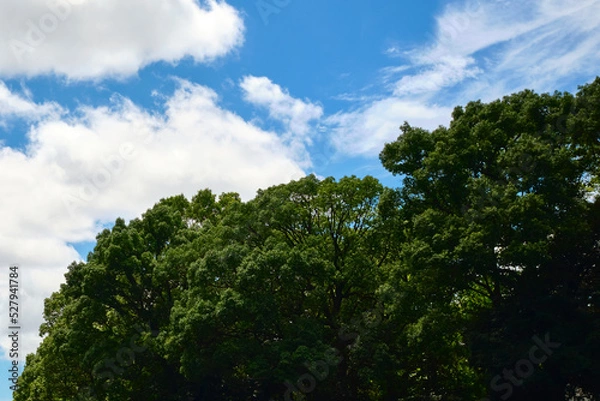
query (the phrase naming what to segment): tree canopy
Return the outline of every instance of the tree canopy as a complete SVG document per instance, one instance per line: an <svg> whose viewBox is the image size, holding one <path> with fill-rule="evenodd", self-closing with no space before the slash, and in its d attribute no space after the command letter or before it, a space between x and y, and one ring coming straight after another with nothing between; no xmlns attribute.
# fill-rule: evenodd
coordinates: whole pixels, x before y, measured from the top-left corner
<svg viewBox="0 0 600 401"><path fill-rule="evenodd" d="M244 203L236 193L214 194L206 188L190 199L181 195L163 199L139 218L126 223L122 218L97 236L97 245L84 262L70 264L64 285L46 301L39 349L28 357L13 398L17 401L126 400L403 400L563 400L567 397L600 397L600 246L599 152L600 148L600 83L600 79L570 93L538 94L527 90L487 104L479 101L455 108L450 125L429 131L405 123L397 140L386 145L379 156L384 167L400 179L398 189L385 188L374 177L305 178L259 191L254 199Z"/></svg>

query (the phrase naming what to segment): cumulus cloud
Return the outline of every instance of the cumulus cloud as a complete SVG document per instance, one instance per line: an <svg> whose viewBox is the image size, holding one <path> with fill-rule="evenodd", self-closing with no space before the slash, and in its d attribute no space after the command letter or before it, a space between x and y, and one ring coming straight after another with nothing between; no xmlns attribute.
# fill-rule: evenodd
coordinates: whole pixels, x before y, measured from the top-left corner
<svg viewBox="0 0 600 401"><path fill-rule="evenodd" d="M600 18L600 0L584 0L577 2L566 0L542 0L530 2L512 0L468 1L451 2L436 19L437 26L431 42L402 53L402 64L385 68L381 72L387 90L379 99L362 102L356 111L341 112L328 119L334 133L333 140L339 152L356 155L373 155L380 151L385 142L395 139L398 134L398 127L406 119L411 125L433 128L450 122L450 111L453 106L477 99L488 101L529 87L539 92L553 91L558 82L570 82L574 79L592 79L597 73L597 67L600 62ZM394 47L393 56L399 56L398 47Z"/></svg>
<svg viewBox="0 0 600 401"><path fill-rule="evenodd" d="M43 300L58 288L67 265L78 258L77 252L68 244L93 240L103 223L113 221L116 216L135 218L161 198L182 193L190 197L200 189L208 187L217 193L236 191L245 199L253 197L258 189L300 178L304 173L296 160L300 156L275 133L262 130L233 113L220 107L217 94L209 88L181 80L176 91L164 100L164 113L147 111L126 98L116 96L109 107L83 107L63 115L49 115L35 124L28 134L28 144L25 150L0 147L0 187L4 189L0 201L0 266L20 263L23 277L21 285L25 300L23 349L31 353L38 345L37 331L41 320ZM0 310L7 310L6 299L2 297ZM9 338L1 338L0 344L5 350Z"/></svg>
<svg viewBox="0 0 600 401"><path fill-rule="evenodd" d="M290 132L296 135L305 136L310 133L311 127L310 122L321 118L323 114L323 108L319 105L313 103L307 100L302 100L292 97L287 90L286 91L266 77L245 76L242 80L240 84L243 91L244 99L248 102L268 109L270 117L284 123Z"/></svg>
<svg viewBox="0 0 600 401"><path fill-rule="evenodd" d="M282 123L287 131L285 138L294 148L301 150L306 145L311 143L314 130L314 123L323 117L323 107L308 100L302 100L292 97L287 90L283 89L266 77L245 76L240 83L244 99L250 103L268 110L269 117Z"/></svg>
<svg viewBox="0 0 600 401"><path fill-rule="evenodd" d="M96 79L108 76L123 77L134 74L146 65L160 61L175 63L187 56L198 63L208 62L229 53L243 43L244 24L239 11L221 0L4 0L0 4L0 75L5 77L55 74L73 79Z"/></svg>

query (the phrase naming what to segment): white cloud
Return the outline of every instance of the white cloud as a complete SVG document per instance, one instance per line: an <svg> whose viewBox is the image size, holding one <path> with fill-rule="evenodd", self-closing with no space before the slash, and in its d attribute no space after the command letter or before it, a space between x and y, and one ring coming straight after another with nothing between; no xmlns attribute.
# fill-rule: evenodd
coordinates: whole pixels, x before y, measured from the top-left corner
<svg viewBox="0 0 600 401"><path fill-rule="evenodd" d="M165 112L161 114L148 112L127 99L116 97L111 107L83 107L70 114L60 116L50 115L35 124L28 135L29 143L26 150L21 151L5 147L0 147L0 187L3 191L0 201L0 219L2 226L0 237L0 267L19 262L23 275L21 286L27 304L23 311L24 325L24 351L33 352L39 340L36 334L40 323L44 298L57 289L67 265L79 255L67 244L93 240L102 222L113 221L117 216L135 218L161 198L182 193L189 197L207 186L217 193L236 190L245 200L253 197L257 189L299 178L305 174L296 160L301 157L274 133L265 131L245 121L236 114L219 107L216 93L208 88L181 80L178 89L165 100ZM7 311L6 298L1 297L0 310ZM0 324L6 328L6 314L2 314ZM8 337L0 339L0 345L7 347Z"/></svg>
<svg viewBox="0 0 600 401"><path fill-rule="evenodd" d="M463 84L454 100L462 102L480 97L490 101L488 90L476 81L483 81L488 85L497 87L501 95L526 88L533 88L539 91L555 90L554 85L562 78L576 73L589 76L596 73L600 55L592 49L600 43L600 20L596 17L600 12L600 0L586 0L578 2L567 0L540 0L532 2L521 2L514 0L496 0L487 2L469 2L449 5L443 14L437 18L437 32L433 43L408 54L413 66L419 68L419 73L401 78L397 85L396 94L408 93L407 87L411 93L428 93L430 98L436 98L440 90L450 88L459 83Z"/></svg>
<svg viewBox="0 0 600 401"><path fill-rule="evenodd" d="M432 42L404 53L402 65L381 69L382 78L389 91L377 100L362 102L358 111L339 113L329 120L335 133L333 141L341 153L373 155L381 150L385 141L395 137L389 132L406 120L412 125L429 128L448 123L450 118L449 110L456 105L479 99L487 101L527 88L540 92L556 90L558 84L580 79L586 81L598 74L600 39L600 0L541 0L526 2L510 0L470 1L450 3L436 19L437 28Z"/></svg>
<svg viewBox="0 0 600 401"><path fill-rule="evenodd" d="M430 94L457 83L461 82L467 78L471 78L475 77L483 71L478 68L471 65L475 62L472 58L453 56L444 56L429 69L417 75L407 75L402 77L395 85L394 95L399 96L422 94Z"/></svg>
<svg viewBox="0 0 600 401"><path fill-rule="evenodd" d="M306 100L302 100L292 97L287 90L286 91L266 77L245 76L241 81L240 86L243 92L243 96L246 101L253 104L267 109L271 118L283 123L287 131L285 138L291 145L297 149L302 149L306 145L311 143L312 136L314 132L313 124L323 116L323 108L319 105Z"/></svg>
<svg viewBox="0 0 600 401"><path fill-rule="evenodd" d="M385 54L391 57L396 57L402 54L402 52L400 48L394 45L385 49L384 54Z"/></svg>
<svg viewBox="0 0 600 401"><path fill-rule="evenodd" d="M327 123L333 128L332 135L332 141L337 150L350 155L377 155L382 149L384 144L395 140L400 133L399 127L407 120L411 125L435 130L439 125L444 125L448 123L452 109L438 106L428 106L418 102L396 98L388 98L371 103L366 107L353 112L347 112L339 113L328 118Z"/></svg>
<svg viewBox="0 0 600 401"><path fill-rule="evenodd" d="M146 65L159 61L175 63L187 56L198 62L208 62L229 53L243 42L244 25L238 10L220 0L4 0L0 4L0 76L9 77L22 75L29 76L52 73L74 79L96 79L108 76L123 77L134 74Z"/></svg>
<svg viewBox="0 0 600 401"><path fill-rule="evenodd" d="M62 112L59 105L51 103L38 104L24 97L10 91L4 82L0 81L0 124L3 118L16 117L26 118L31 120L35 120L52 114L56 115Z"/></svg>
<svg viewBox="0 0 600 401"><path fill-rule="evenodd" d="M310 122L321 118L323 114L323 109L320 105L294 98L286 91L266 77L245 76L242 80L240 84L243 91L244 99L253 104L267 108L271 118L281 121L286 125L290 132L296 135L305 136L309 134L311 130Z"/></svg>

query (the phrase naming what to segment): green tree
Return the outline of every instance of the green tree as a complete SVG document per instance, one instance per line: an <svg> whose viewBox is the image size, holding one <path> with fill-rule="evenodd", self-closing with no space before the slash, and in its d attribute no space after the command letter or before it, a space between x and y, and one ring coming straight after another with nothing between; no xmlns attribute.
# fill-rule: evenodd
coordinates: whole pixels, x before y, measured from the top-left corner
<svg viewBox="0 0 600 401"><path fill-rule="evenodd" d="M412 279L415 289L439 305L456 305L465 317L466 328L457 331L467 341L471 351L470 363L483 375L486 387L505 368L514 368L516 362L527 357L534 334L542 337L547 333L562 346L520 384L486 389L490 398L563 400L568 388L580 388L598 395L598 387L589 378L598 376L598 330L597 287L590 286L590 280L597 277L599 204L593 188L598 176L598 118L600 80L582 88L576 97L567 93L542 94L526 91L486 104L474 102L454 110L451 125L430 132L404 124L398 140L385 146L381 154L382 163L391 172L403 177L403 185L398 194L400 219L405 233L401 254L401 271Z"/></svg>
<svg viewBox="0 0 600 401"><path fill-rule="evenodd" d="M379 271L386 258L385 246L376 240L373 229L381 223L376 208L384 188L373 178L346 177L337 182L330 178L320 181L312 175L301 180L259 191L257 197L245 205L240 202L229 204L227 212L187 247L197 255L197 260L189 267L188 290L173 309L171 330L166 343L170 358L181 363L183 372L196 386L198 392L211 399L250 399L253 395L261 399L283 399L293 385L299 394L303 388L296 380L307 373L311 363L326 360L328 372L316 388L306 392L309 398L357 399L360 385L356 378L360 365L349 348L356 336L352 333L363 312L374 311L378 304L376 293L379 283Z"/></svg>
<svg viewBox="0 0 600 401"><path fill-rule="evenodd" d="M361 360L372 349L379 319L375 313L383 305L377 293L389 252L389 232L375 229L383 224L377 207L384 189L373 177L318 180L311 175L301 180L259 191L256 198L244 204L236 193L222 194L218 199L208 190L201 191L189 201L181 196L165 199L129 224L119 218L112 229L102 231L86 263L72 264L60 291L47 300L42 334L46 336L38 352L30 357L15 397L19 400L58 400L91 399L114 400L139 398L152 399L284 399L304 393L311 399L363 399L374 387L368 369L374 366ZM319 382L314 386L298 380L309 375Z"/></svg>
<svg viewBox="0 0 600 401"><path fill-rule="evenodd" d="M142 219L135 219L127 225L122 219L117 219L113 228L98 235L96 248L89 254L87 263L73 263L66 274L66 283L46 301L44 316L46 322L41 326L40 334L45 337L36 354L29 356L15 396L17 401L97 400L115 400L143 398L149 400L168 400L177 395L178 385L184 382L183 376L161 356L159 344L155 341L156 334L169 322L170 310L181 289L179 277L186 274L178 270L176 265L164 266L172 260L166 257L168 247L176 247L192 239L196 233L188 229L185 214L189 203L183 196L163 200L145 214Z"/></svg>
<svg viewBox="0 0 600 401"><path fill-rule="evenodd" d="M526 91L490 103L474 102L454 110L452 123L431 132L405 124L398 140L384 147L380 160L389 171L403 178L403 187L391 191L371 176L317 179L314 175L259 191L255 198L245 203L236 192L217 195L205 188L189 200L182 195L164 199L129 224L122 219L98 235L97 244L85 263L71 263L60 290L47 299L40 333L44 338L36 353L29 356L14 397L15 401L214 400L412 400L543 399L559 401L578 392L599 397L600 291L599 256L600 232L599 160L600 134L600 79L581 88L575 97L567 93L542 94ZM551 342L544 348L538 342Z"/></svg>

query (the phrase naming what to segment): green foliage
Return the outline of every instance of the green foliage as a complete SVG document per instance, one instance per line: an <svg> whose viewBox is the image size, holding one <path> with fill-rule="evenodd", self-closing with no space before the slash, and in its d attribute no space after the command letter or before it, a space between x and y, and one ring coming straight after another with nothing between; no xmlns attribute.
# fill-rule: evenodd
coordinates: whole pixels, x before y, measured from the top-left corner
<svg viewBox="0 0 600 401"><path fill-rule="evenodd" d="M576 97L562 93L540 95L525 91L488 104L473 102L455 109L450 127L428 132L405 124L397 141L386 146L381 154L382 163L390 172L403 176L403 186L397 195L408 241L402 244L403 275L411 277L414 286L439 305L456 304L466 320L465 328L457 330L472 351L471 365L489 381L523 356L532 345L532 336L550 333L563 345L531 379L511 391L511 399L563 399L567 388L576 387L597 395L599 388L588 379L599 373L597 359L598 314L596 292L589 284L590 277L597 277L598 245L598 204L594 184L598 178L598 106L600 79L581 89ZM508 393L487 389L491 399L508 399Z"/></svg>
<svg viewBox="0 0 600 401"><path fill-rule="evenodd" d="M112 229L101 232L87 262L69 265L62 288L47 299L40 333L44 338L36 353L28 356L15 401L128 400L384 400L388 401L429 400L528 399L562 400L578 391L599 397L600 277L598 272L600 229L599 173L600 80L582 87L577 95L521 92L491 103L473 102L454 110L452 123L431 132L404 124L398 139L384 147L380 160L389 171L403 178L399 190L386 189L373 177L318 180L314 175L259 191L255 198L244 203L236 192L217 196L205 188L188 200L182 195L164 199L129 224L119 218ZM531 349L545 336L560 344L542 363L531 364ZM507 370L530 362L533 370L518 384L506 380Z"/></svg>

